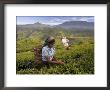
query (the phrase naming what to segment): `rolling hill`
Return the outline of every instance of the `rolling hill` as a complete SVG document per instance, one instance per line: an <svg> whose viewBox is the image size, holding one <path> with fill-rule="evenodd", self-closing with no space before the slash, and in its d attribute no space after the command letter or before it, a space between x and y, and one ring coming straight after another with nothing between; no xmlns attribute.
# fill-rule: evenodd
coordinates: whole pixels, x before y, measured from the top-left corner
<svg viewBox="0 0 110 90"><path fill-rule="evenodd" d="M82 30L86 30L84 29L93 30L94 28L94 23L93 22L79 21L67 21L69 22L65 22L61 24L52 26L45 24L39 23L39 22L32 24L21 25L17 25L17 30L21 30L25 29L29 30L27 29L39 30L37 29L42 30L44 30L48 28L51 28L49 29L54 28L61 28L69 30L67 29L71 29L75 30L73 29Z"/></svg>

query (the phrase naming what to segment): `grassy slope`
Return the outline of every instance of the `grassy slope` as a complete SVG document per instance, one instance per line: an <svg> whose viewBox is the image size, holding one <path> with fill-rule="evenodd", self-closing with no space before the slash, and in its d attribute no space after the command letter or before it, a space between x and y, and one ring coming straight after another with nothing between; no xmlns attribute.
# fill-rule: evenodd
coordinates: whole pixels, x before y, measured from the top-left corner
<svg viewBox="0 0 110 90"><path fill-rule="evenodd" d="M20 45L24 43L22 42L18 45L17 50L18 51L16 59L17 59L16 66L17 74L93 74L94 72L94 46L93 39L83 39L79 38L81 39L76 40L78 39L70 40L72 41L71 44L71 49L69 50L64 50L64 49L59 39L56 39L56 53L55 55L57 59L65 62L65 65L51 65L48 67L41 64L37 65L34 64L34 54L32 50L32 49L36 43L35 42L34 40L30 42L31 41L26 41L26 44L25 42L23 47L23 45ZM26 47L24 51L24 48L25 46L29 48L26 49Z"/></svg>

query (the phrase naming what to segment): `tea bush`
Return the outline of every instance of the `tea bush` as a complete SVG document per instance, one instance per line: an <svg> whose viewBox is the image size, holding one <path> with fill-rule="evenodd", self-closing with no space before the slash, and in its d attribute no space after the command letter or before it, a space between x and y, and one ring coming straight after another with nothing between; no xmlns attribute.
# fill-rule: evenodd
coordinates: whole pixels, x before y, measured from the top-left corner
<svg viewBox="0 0 110 90"><path fill-rule="evenodd" d="M34 44L35 46L35 41L32 41L34 42L29 44L29 42L25 43L24 43L24 47L26 45L28 45L29 48L27 50L22 47L21 46L23 45L17 47L16 60L16 73L19 74L94 74L94 46L93 39L78 39L80 40L76 43L72 43L74 42L74 40L72 41L70 50L65 50L62 45L60 41L60 39L56 39L56 43L55 47L56 49L55 58L56 56L57 60L60 60L66 63L63 65L55 65L49 64L48 66L41 64L43 63L37 64L35 64L34 61L34 54L33 50ZM20 42L20 41L18 42L19 44ZM22 45L23 43L21 43ZM33 44L33 47L32 46Z"/></svg>

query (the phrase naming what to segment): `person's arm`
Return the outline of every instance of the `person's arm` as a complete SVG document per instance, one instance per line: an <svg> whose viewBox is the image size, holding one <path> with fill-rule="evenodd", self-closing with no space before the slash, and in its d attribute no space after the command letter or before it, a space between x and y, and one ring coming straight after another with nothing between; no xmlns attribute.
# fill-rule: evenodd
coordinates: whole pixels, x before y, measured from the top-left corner
<svg viewBox="0 0 110 90"><path fill-rule="evenodd" d="M64 64L64 62L58 61L54 61L50 60L50 59L47 55L46 60L47 58L47 62L55 64Z"/></svg>
<svg viewBox="0 0 110 90"><path fill-rule="evenodd" d="M68 38L67 40L66 38L67 44L69 42Z"/></svg>
<svg viewBox="0 0 110 90"><path fill-rule="evenodd" d="M59 64L65 64L60 61L55 61L51 60L49 56L48 55L48 50L44 48L42 50L42 57L43 55L48 63ZM53 57L54 57L54 56L53 55Z"/></svg>
<svg viewBox="0 0 110 90"><path fill-rule="evenodd" d="M45 57L47 61L47 62L52 63L58 64L57 63L56 61L49 60L51 59L47 56L45 56Z"/></svg>

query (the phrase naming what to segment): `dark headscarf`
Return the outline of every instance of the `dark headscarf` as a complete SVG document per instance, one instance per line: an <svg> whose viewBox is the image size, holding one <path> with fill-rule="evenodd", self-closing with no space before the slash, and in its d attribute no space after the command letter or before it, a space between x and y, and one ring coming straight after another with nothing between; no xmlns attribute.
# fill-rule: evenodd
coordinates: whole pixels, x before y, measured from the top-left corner
<svg viewBox="0 0 110 90"><path fill-rule="evenodd" d="M45 42L43 46L45 46L49 44L56 42L55 41L54 37L50 36L45 40Z"/></svg>

